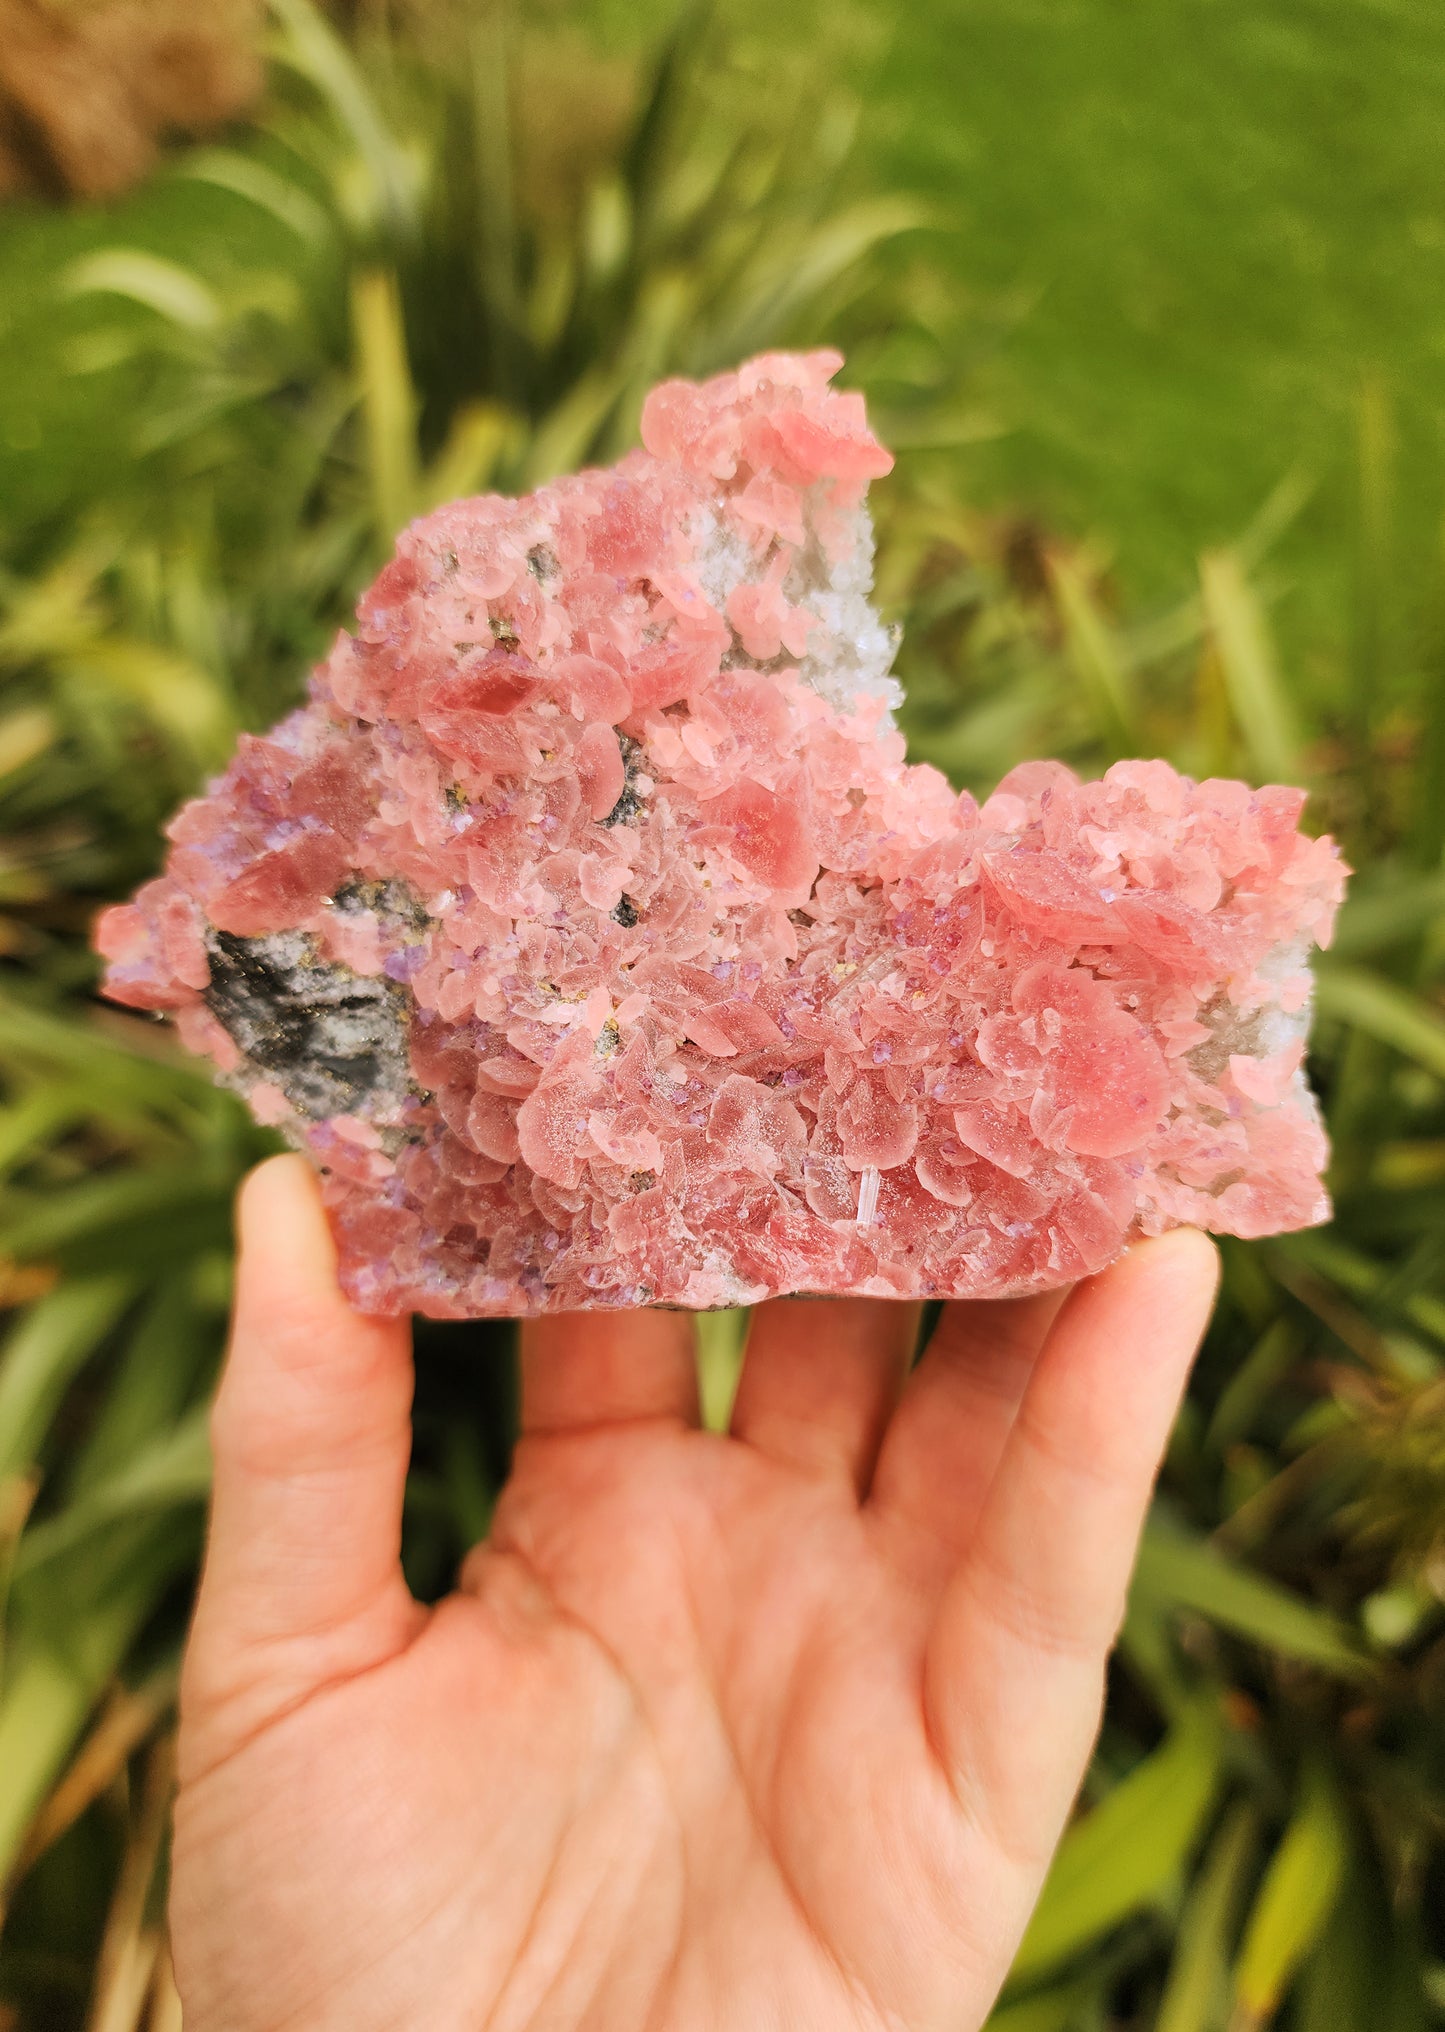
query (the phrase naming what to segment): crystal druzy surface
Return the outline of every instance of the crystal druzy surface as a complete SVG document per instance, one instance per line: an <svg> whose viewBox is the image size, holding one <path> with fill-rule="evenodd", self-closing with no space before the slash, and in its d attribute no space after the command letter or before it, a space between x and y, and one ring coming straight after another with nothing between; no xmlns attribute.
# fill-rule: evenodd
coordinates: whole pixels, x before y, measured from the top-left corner
<svg viewBox="0 0 1445 2032"><path fill-rule="evenodd" d="M668 381L647 399L641 451L528 496L460 501L411 526L294 714L264 737L244 739L228 772L173 820L167 870L100 923L111 997L161 1012L320 1167L350 1296L364 1308L449 1316L656 1303L709 1308L791 1291L916 1295L1018 1293L1098 1270L1133 1237L1185 1223L1246 1236L1320 1221L1325 1140L1302 1074L1311 942L1326 937L1344 873L1332 844L1299 834L1300 792L1184 779L1161 761L1123 762L1089 785L1053 761L1016 768L980 809L929 767L909 766L891 720L893 643L872 612L867 482L890 469L857 396L830 388L837 355L769 356L701 385Z"/></svg>

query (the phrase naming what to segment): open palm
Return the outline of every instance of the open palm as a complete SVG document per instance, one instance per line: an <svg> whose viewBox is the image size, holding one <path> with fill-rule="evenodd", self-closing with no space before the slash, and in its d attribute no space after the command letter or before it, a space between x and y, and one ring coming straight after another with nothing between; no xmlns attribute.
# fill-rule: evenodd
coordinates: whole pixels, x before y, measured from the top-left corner
<svg viewBox="0 0 1445 2032"><path fill-rule="evenodd" d="M430 1610L409 1598L397 1560L412 1378L405 1326L356 1316L339 1297L325 1224L306 1166L280 1158L247 1184L237 1322L215 1419L216 1491L207 1566L184 1681L172 1920L187 2032L524 2032L748 2032L979 2026L1003 1978L1068 1812L1097 1726L1102 1681L1153 1473L1213 1289L1213 1251L1192 1233L1144 1245L1069 1297L950 1307L910 1377L916 1311L883 1301L781 1301L756 1312L729 1438L699 1429L691 1322L677 1314L571 1315L523 1331L523 1438L488 1541L469 1557L457 1592Z"/></svg>

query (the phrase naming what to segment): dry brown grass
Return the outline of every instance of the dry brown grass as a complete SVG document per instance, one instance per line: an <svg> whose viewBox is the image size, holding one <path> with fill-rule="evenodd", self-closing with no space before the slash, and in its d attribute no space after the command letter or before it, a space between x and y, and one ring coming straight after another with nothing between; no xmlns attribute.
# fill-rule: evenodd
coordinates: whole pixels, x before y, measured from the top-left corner
<svg viewBox="0 0 1445 2032"><path fill-rule="evenodd" d="M104 197L126 189L150 171L165 137L203 133L244 110L259 94L262 76L257 46L260 17L259 0L211 0L203 12L190 0L0 0L0 196Z"/></svg>

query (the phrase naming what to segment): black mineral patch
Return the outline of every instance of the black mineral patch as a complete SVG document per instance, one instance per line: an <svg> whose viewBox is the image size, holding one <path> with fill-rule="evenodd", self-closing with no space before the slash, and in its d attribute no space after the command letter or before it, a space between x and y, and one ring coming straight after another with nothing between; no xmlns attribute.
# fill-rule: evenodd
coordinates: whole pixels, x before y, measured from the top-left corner
<svg viewBox="0 0 1445 2032"><path fill-rule="evenodd" d="M635 905L629 897L624 894L610 913L611 918L624 928L632 928L639 922L639 914Z"/></svg>
<svg viewBox="0 0 1445 2032"><path fill-rule="evenodd" d="M363 976L320 958L310 936L296 931L248 938L213 930L207 939L212 979L204 1000L233 1040L255 1075L276 1083L299 1114L318 1120L367 1110L367 1104L401 1097L411 1086L407 1041L408 997L388 979Z"/></svg>
<svg viewBox="0 0 1445 2032"><path fill-rule="evenodd" d="M431 921L424 907L406 884L397 880L371 881L356 879L343 886L332 899L333 908L347 914L369 911L381 917L396 920L413 930L424 930ZM464 808L466 800L458 794Z"/></svg>
<svg viewBox="0 0 1445 2032"><path fill-rule="evenodd" d="M539 544L532 547L527 554L528 569L539 582L544 582L557 576L560 567L554 552L544 544Z"/></svg>
<svg viewBox="0 0 1445 2032"><path fill-rule="evenodd" d="M630 789L624 789L613 808L598 822L605 827L628 823L637 816L642 807L640 798Z"/></svg>
<svg viewBox="0 0 1445 2032"><path fill-rule="evenodd" d="M629 735L619 733L618 740L624 767L624 787L614 807L598 822L607 827L631 822L643 809L642 800L635 788L636 780L641 773L643 750L641 743Z"/></svg>

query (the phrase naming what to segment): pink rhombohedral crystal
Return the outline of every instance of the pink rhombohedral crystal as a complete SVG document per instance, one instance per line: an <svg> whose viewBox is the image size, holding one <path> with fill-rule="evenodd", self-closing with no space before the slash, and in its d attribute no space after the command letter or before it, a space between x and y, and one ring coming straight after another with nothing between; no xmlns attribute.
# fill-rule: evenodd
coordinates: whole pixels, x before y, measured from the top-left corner
<svg viewBox="0 0 1445 2032"><path fill-rule="evenodd" d="M872 612L867 483L891 468L856 395L831 389L837 354L767 355L701 385L667 381L645 403L642 450L514 501L492 496L455 503L412 525L311 684L308 703L263 737L244 739L227 773L172 821L167 869L98 927L112 998L173 1015L183 1038L320 1167L350 1297L364 1309L461 1316L657 1303L707 1309L792 1291L950 1296L1022 1293L1099 1270L1133 1237L1186 1223L1247 1237L1322 1220L1325 1138L1302 1074L1312 941L1326 939L1345 874L1333 844L1300 834L1301 792L1183 778L1161 761L1125 761L1089 785L1054 761L1017 767L981 807L905 754L893 722L892 638Z"/></svg>

